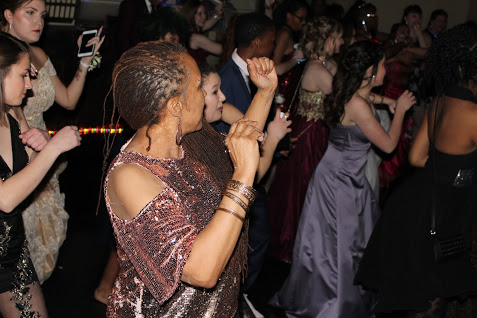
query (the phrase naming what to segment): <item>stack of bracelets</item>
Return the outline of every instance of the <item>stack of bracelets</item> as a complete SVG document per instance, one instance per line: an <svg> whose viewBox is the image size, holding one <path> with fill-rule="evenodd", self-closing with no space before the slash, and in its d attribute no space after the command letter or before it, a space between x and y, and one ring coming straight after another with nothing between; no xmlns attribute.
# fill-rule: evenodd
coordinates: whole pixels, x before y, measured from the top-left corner
<svg viewBox="0 0 477 318"><path fill-rule="evenodd" d="M245 212L245 217L244 217L222 202L216 209L222 211L229 213L236 217L243 222L250 209L250 208L257 196L257 191L250 186L242 182L235 180L230 180L227 184L223 195L230 199L239 205ZM248 205L238 196L235 193L239 194L244 197L248 200Z"/></svg>

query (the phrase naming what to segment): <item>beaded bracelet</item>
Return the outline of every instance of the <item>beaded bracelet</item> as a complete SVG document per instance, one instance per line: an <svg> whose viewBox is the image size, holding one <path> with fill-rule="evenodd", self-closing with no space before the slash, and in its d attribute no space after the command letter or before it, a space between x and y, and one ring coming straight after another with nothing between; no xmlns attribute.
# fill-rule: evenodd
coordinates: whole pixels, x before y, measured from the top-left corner
<svg viewBox="0 0 477 318"><path fill-rule="evenodd" d="M243 217L238 213L230 209L219 207L217 208L216 209L217 212L218 210L226 212L236 217L241 221L244 222L245 220L245 218Z"/></svg>
<svg viewBox="0 0 477 318"><path fill-rule="evenodd" d="M306 61L306 58L299 58L295 56L293 56L293 60L294 58L297 62L297 64L301 64L299 63Z"/></svg>
<svg viewBox="0 0 477 318"><path fill-rule="evenodd" d="M249 210L249 206L247 206L240 198L233 194L229 192L225 191L224 191L223 195L229 198L239 205L247 214Z"/></svg>
<svg viewBox="0 0 477 318"><path fill-rule="evenodd" d="M241 194L246 198L249 200L249 206L253 203L257 196L257 191L252 187L240 181L234 180L229 180L229 181L226 186L226 189L232 190L237 192Z"/></svg>

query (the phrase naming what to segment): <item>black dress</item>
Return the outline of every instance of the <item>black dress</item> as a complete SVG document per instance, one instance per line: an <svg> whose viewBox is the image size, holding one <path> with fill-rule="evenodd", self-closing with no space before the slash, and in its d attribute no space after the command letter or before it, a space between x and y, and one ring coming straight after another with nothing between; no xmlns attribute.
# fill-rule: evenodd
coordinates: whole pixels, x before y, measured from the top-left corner
<svg viewBox="0 0 477 318"><path fill-rule="evenodd" d="M412 311L423 311L429 308L430 301L438 297L446 299L465 299L468 295L477 295L477 273L474 269L470 257L472 242L472 227L473 215L477 210L477 151L460 155L452 155L440 152L430 143L429 159L423 169L418 169L414 175L397 189L387 202L381 218L376 225L360 264L359 270L354 281L378 292L379 296L376 312L388 312L401 310ZM433 242L430 234L431 204L433 199L432 188L436 189L436 230L444 238L460 233L464 235L469 252L440 262L434 261ZM475 97L463 88L458 87L446 92L447 96L475 102ZM435 160L437 186L433 186L433 160Z"/></svg>
<svg viewBox="0 0 477 318"><path fill-rule="evenodd" d="M20 203L12 212L8 213L0 211L0 293L9 291L13 294L12 301L22 308L26 306L29 299L24 295L29 292L28 285L38 280L28 252L25 235L22 217L22 207ZM13 161L13 170L12 172L0 155L0 176L4 181L22 169L28 164L29 158L19 137L20 131L18 123L10 114L7 114L10 126Z"/></svg>

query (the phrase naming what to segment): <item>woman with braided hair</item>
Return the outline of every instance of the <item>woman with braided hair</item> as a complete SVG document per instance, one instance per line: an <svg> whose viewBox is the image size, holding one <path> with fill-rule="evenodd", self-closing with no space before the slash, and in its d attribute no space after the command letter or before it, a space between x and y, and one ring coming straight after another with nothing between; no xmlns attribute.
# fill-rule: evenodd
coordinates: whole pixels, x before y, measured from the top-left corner
<svg viewBox="0 0 477 318"><path fill-rule="evenodd" d="M292 264L290 275L281 289L272 300L273 304L283 308L289 317L339 317L368 318L372 316L375 299L373 294L353 284L353 278L373 227L379 216L379 207L372 190L365 177L364 168L371 143L387 153L393 151L398 141L404 114L414 103L414 96L406 91L399 97L393 110L395 118L388 132L383 129L379 122L373 105L369 98L371 89L382 84L385 73L383 48L379 44L368 41L362 41L351 45L340 61L332 86L332 93L325 101L325 118L331 128L327 150L317 167L309 184L294 246Z"/></svg>
<svg viewBox="0 0 477 318"><path fill-rule="evenodd" d="M427 110L410 152L409 159L412 166L421 167L409 179L398 188L388 200L382 217L373 232L361 263L356 281L378 292L377 312L407 311L407 317L455 317L447 311L448 301L457 300L461 302L470 296L477 295L477 273L471 261L470 252L475 236L472 229L473 215L477 209L476 183L477 158L477 47L477 23L465 23L439 34L429 51L427 76L434 84L437 96ZM459 252L445 259L437 259L434 251L435 243L453 237L462 237ZM472 317L471 311L455 316L458 317ZM431 235L432 218L435 224ZM455 301L449 308L456 308Z"/></svg>
<svg viewBox="0 0 477 318"><path fill-rule="evenodd" d="M277 83L273 62L265 58L256 58L247 61L250 77L258 89L247 115L258 122L244 118L233 124L226 138L214 131L203 118L205 92L200 72L193 58L179 44L163 42L144 42L125 52L115 66L113 73L113 97L120 114L137 133L124 146L111 165L105 181L105 198L117 243L120 271L108 303L108 317L236 317L241 275L246 266L248 222L246 215L257 194L252 187L259 163L259 150L257 141L263 141L263 129Z"/></svg>

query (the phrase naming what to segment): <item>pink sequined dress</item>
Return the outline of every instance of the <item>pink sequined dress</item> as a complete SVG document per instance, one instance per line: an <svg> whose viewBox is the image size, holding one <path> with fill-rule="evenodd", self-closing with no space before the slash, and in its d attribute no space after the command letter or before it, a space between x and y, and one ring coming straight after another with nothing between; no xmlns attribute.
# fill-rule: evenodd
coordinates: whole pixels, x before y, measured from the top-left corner
<svg viewBox="0 0 477 318"><path fill-rule="evenodd" d="M181 281L181 275L195 239L211 219L221 199L221 192L219 186L213 180L204 165L192 159L184 150L182 158L160 159L133 152L122 151L111 164L105 183L105 193L107 193L109 174L121 164L135 164L147 170L163 182L167 187L144 207L140 213L131 221L120 220L113 212L106 194L106 202L116 237L120 267L120 271L108 303L107 317L234 317L236 313L241 276L239 244L215 287L210 289L198 288L187 284Z"/></svg>
<svg viewBox="0 0 477 318"><path fill-rule="evenodd" d="M318 163L326 151L328 143L329 130L323 120L323 105L325 94L321 91L311 92L299 88L299 103L296 109L296 113L291 116L292 124L291 138L297 138L296 145L287 158L282 158L277 164L275 178L270 190L268 203L272 233L270 248L271 255L277 259L287 262L291 262L294 243L298 225L309 181Z"/></svg>

